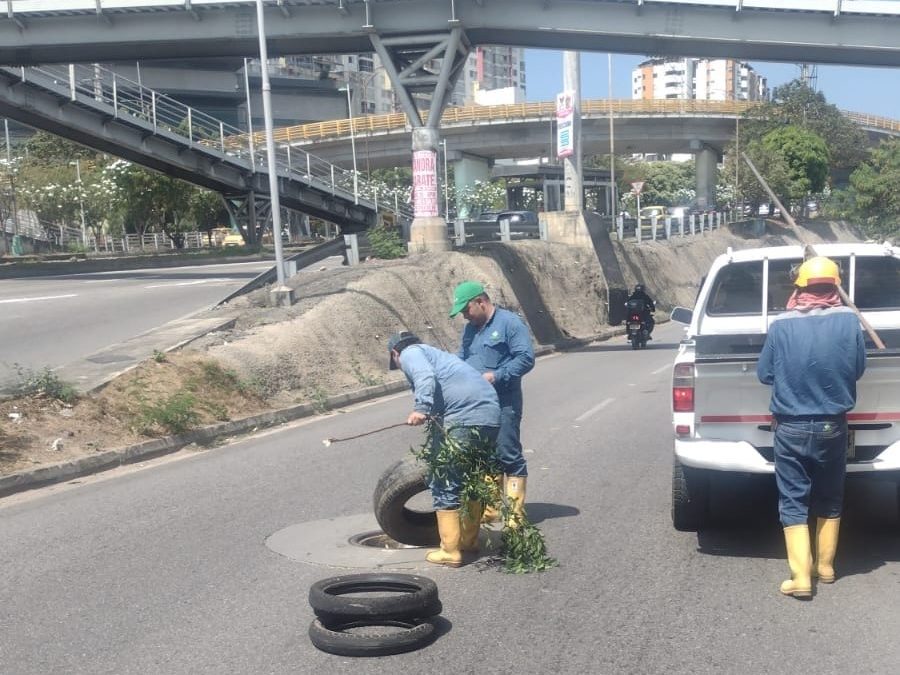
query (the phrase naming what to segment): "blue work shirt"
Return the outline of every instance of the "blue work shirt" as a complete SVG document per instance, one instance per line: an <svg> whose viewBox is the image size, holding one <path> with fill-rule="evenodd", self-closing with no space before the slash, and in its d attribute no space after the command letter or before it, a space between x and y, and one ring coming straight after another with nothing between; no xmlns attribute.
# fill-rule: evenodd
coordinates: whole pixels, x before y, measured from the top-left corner
<svg viewBox="0 0 900 675"><path fill-rule="evenodd" d="M493 315L480 329L470 323L465 326L458 356L481 373L493 371L495 380L494 385L502 402L509 395L521 394L521 378L533 369L535 359L529 329L515 313L496 306Z"/></svg>
<svg viewBox="0 0 900 675"><path fill-rule="evenodd" d="M826 415L841 415L856 405L856 382L864 374L866 363L865 343L858 317L848 306L805 311L792 311L781 314L770 325L767 337L759 358L757 372L759 380L764 384L773 385L770 409L773 414L787 416Z"/></svg>
<svg viewBox="0 0 900 675"><path fill-rule="evenodd" d="M497 395L494 389L479 373L452 354L424 344L414 344L404 349L400 355L400 367L412 387L415 399L414 411L443 418L444 422L462 426L500 426L500 409Z"/></svg>

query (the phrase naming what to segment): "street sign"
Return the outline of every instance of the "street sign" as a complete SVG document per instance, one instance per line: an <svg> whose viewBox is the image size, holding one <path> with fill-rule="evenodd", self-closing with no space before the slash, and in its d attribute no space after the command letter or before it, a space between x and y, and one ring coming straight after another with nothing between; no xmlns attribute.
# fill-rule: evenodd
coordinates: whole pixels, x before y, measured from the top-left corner
<svg viewBox="0 0 900 675"><path fill-rule="evenodd" d="M643 185L644 185L644 181L635 181L630 183L633 189L634 194L638 195L641 193Z"/></svg>

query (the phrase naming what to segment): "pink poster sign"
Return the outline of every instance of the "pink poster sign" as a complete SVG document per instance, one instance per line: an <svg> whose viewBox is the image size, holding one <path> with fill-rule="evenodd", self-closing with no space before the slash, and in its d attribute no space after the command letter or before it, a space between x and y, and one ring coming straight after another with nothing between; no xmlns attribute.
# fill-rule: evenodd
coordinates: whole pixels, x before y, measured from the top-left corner
<svg viewBox="0 0 900 675"><path fill-rule="evenodd" d="M429 150L413 151L413 168L412 172L414 204L414 217L438 217L437 157L437 153Z"/></svg>

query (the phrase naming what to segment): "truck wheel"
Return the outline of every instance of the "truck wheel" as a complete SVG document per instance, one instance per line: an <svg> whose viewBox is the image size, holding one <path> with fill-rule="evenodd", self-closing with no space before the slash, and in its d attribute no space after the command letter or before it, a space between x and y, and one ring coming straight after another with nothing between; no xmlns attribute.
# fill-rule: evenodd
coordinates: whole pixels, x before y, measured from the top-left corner
<svg viewBox="0 0 900 675"><path fill-rule="evenodd" d="M407 503L411 498L428 489L426 467L412 458L406 458L396 462L385 471L377 484L373 497L374 512L378 524L387 535L398 542L413 546L434 546L439 544L436 516L433 510L419 511L407 507Z"/></svg>
<svg viewBox="0 0 900 675"><path fill-rule="evenodd" d="M672 481L672 519L675 529L681 531L696 531L703 528L707 524L709 517L709 478L706 472L682 466L676 459L673 464Z"/></svg>

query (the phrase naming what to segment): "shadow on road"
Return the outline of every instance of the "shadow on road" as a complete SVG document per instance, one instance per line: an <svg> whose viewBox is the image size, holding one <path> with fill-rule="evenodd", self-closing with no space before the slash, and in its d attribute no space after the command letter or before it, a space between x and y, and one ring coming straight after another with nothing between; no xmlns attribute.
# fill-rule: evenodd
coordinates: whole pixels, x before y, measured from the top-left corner
<svg viewBox="0 0 900 675"><path fill-rule="evenodd" d="M576 516L580 514L580 510L572 506L550 503L532 502L528 502L526 506L528 519L535 524L554 518L560 518Z"/></svg>
<svg viewBox="0 0 900 675"><path fill-rule="evenodd" d="M713 512L717 515L711 526L697 533L698 551L708 555L738 557L784 559L786 555L782 529L777 512L777 493L773 481L736 481L721 484L713 497ZM900 562L900 549L897 490L892 481L854 481L851 477L847 485L837 558L838 574L844 577L871 572L889 562Z"/></svg>

